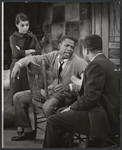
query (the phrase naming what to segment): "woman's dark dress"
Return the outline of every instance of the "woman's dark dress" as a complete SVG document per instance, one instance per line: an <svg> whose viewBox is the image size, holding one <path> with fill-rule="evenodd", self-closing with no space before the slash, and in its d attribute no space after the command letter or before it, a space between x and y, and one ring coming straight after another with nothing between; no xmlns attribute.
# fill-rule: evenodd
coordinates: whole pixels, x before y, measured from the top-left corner
<svg viewBox="0 0 122 150"><path fill-rule="evenodd" d="M39 43L36 37L32 32L28 31L28 33L26 34L22 34L16 31L10 36L10 45L12 52L12 60L13 58L10 68L10 104L13 105L13 95L18 92L21 91L27 90L29 89L29 85L28 81L26 68L22 68L21 71L20 75L20 79L15 79L15 80L14 84L11 78L11 73L14 66L17 61L22 58L25 57L25 50L34 49L35 49L36 52L30 53L33 55L41 55L41 51ZM20 49L19 51L16 47L17 45Z"/></svg>

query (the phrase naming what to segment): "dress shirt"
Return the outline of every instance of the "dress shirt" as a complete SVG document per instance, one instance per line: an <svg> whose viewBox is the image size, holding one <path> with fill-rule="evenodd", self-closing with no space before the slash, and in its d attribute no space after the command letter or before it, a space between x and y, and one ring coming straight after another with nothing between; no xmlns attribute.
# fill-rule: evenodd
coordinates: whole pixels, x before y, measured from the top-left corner
<svg viewBox="0 0 122 150"><path fill-rule="evenodd" d="M63 59L62 61L60 60L60 55L57 57L58 58L58 69L60 67L60 62L62 63L63 62L64 62L62 66L62 71L64 68L66 66L68 59ZM60 62L59 61L60 61Z"/></svg>

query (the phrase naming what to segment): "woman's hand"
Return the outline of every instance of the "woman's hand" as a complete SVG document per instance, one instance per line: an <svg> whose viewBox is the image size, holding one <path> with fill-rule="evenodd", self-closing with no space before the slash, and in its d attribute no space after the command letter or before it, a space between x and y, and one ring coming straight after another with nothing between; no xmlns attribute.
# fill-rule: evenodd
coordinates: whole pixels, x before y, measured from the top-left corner
<svg viewBox="0 0 122 150"><path fill-rule="evenodd" d="M16 46L17 50L21 50L19 46L16 45L15 48Z"/></svg>
<svg viewBox="0 0 122 150"><path fill-rule="evenodd" d="M36 51L33 49L28 49L30 50L26 50L25 53L26 56L30 55L33 51L34 52Z"/></svg>

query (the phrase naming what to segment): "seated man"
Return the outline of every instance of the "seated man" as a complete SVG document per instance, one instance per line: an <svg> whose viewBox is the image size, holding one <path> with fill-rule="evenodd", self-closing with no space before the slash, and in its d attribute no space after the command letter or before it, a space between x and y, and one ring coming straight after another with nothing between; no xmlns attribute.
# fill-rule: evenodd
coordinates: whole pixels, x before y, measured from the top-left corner
<svg viewBox="0 0 122 150"><path fill-rule="evenodd" d="M113 136L118 133L119 121L120 106L119 99L120 101L119 84L118 76L116 73L117 67L112 62L108 60L102 52L102 40L100 36L96 35L89 35L84 39L83 46L83 55L86 61L91 61L87 67L84 72L82 88L81 87L80 95L76 101L67 108L56 114L49 117L47 120L45 136L43 146L43 148L60 148L62 144L62 140L65 133L80 133L84 135L90 134L94 138L98 138L102 140L106 139L109 135Z"/></svg>
<svg viewBox="0 0 122 150"><path fill-rule="evenodd" d="M76 55L74 53L75 48L77 40L74 38L69 36L65 36L61 38L59 45L59 51L55 51L42 55L34 56L22 59L17 62L14 67L11 75L13 79L13 81L17 75L17 78L20 72L21 68L28 65L29 63L30 62L41 65L42 59L46 60L45 61L46 67L50 67L51 69L52 77L54 81L48 88L49 92L49 100L44 103L43 108L44 113L47 119L50 115L51 115L56 113L57 109L64 106L68 106L74 102L76 97L77 96L73 96L71 90L76 89L71 80L72 75L74 75L77 77L81 77L81 75L84 71L87 65L87 63ZM28 116L27 109L29 105L31 102L31 96L29 91L23 91L15 94L13 98L15 108L16 120L16 128L17 126L18 133L22 133L20 136L12 137L12 140L15 141L27 139L31 138L33 139L34 138L30 123ZM23 131L24 128L24 133Z"/></svg>

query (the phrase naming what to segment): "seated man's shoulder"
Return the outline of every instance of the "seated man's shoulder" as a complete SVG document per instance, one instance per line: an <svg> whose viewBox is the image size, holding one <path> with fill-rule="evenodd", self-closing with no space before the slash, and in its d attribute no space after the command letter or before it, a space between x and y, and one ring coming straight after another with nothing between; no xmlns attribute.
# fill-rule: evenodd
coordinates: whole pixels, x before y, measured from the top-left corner
<svg viewBox="0 0 122 150"><path fill-rule="evenodd" d="M88 64L84 59L80 57L75 54L74 56L74 60L72 61L72 65L76 67L77 68L82 69L80 70L85 70L85 68L86 68Z"/></svg>
<svg viewBox="0 0 122 150"><path fill-rule="evenodd" d="M79 61L85 61L83 57L81 56L77 56L79 55L74 54L74 58Z"/></svg>
<svg viewBox="0 0 122 150"><path fill-rule="evenodd" d="M59 52L57 51L52 51L48 53L47 54L55 56L59 55Z"/></svg>
<svg viewBox="0 0 122 150"><path fill-rule="evenodd" d="M78 64L81 63L87 66L89 64L84 60L85 59L76 55L76 61Z"/></svg>

